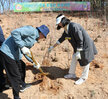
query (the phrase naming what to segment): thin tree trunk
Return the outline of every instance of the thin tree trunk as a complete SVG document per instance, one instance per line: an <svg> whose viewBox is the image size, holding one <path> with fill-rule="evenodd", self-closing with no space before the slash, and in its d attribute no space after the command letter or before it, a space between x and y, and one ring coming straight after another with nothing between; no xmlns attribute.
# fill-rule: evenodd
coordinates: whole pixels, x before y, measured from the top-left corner
<svg viewBox="0 0 108 99"><path fill-rule="evenodd" d="M108 6L106 6L106 19L108 23Z"/></svg>

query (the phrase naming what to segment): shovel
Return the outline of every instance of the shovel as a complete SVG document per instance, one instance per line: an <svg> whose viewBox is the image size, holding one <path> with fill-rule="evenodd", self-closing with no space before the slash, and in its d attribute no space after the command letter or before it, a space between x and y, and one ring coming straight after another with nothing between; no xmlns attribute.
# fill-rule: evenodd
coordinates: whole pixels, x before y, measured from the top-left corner
<svg viewBox="0 0 108 99"><path fill-rule="evenodd" d="M30 55L26 55L31 58L37 67L37 63L38 64L36 61L33 56L32 52L30 50L31 56ZM45 76L50 74L48 73L43 72L43 70L41 68L40 66L39 71L42 72L38 74L43 75Z"/></svg>

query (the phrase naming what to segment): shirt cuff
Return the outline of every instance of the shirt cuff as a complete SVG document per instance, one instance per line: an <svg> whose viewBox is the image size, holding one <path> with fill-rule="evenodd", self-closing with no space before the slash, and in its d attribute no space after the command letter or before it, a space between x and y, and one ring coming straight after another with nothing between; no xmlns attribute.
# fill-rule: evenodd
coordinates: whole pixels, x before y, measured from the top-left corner
<svg viewBox="0 0 108 99"><path fill-rule="evenodd" d="M84 49L80 48L77 48L77 51L82 51Z"/></svg>
<svg viewBox="0 0 108 99"><path fill-rule="evenodd" d="M57 40L56 44L60 44L59 40L58 42Z"/></svg>

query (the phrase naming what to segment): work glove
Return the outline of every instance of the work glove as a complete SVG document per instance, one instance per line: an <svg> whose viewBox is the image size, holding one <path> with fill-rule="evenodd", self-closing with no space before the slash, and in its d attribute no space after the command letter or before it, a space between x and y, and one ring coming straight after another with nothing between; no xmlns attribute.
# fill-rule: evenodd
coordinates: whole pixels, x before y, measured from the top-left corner
<svg viewBox="0 0 108 99"><path fill-rule="evenodd" d="M24 48L21 48L21 50L23 54L31 56L30 49L26 47L22 47Z"/></svg>
<svg viewBox="0 0 108 99"><path fill-rule="evenodd" d="M33 67L37 69L41 68L40 67L40 65L37 61L37 66L33 61Z"/></svg>
<svg viewBox="0 0 108 99"><path fill-rule="evenodd" d="M52 46L51 45L48 49L49 54L54 47Z"/></svg>
<svg viewBox="0 0 108 99"><path fill-rule="evenodd" d="M75 54L77 60L82 58L81 57L80 51L77 51Z"/></svg>

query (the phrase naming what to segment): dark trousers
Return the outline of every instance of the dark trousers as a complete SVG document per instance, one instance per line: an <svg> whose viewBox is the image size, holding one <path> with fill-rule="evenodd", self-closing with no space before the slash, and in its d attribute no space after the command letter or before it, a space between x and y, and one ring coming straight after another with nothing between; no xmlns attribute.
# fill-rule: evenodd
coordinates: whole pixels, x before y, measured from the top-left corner
<svg viewBox="0 0 108 99"><path fill-rule="evenodd" d="M4 68L6 72L7 75L12 87L13 91L14 98L15 97L19 97L20 85L26 84L24 83L25 81L25 66L26 66L24 62L22 60L16 61L12 59L8 56L2 52L0 50L0 66L5 66L4 67ZM1 76L0 77L0 79L2 79L0 82L3 83L1 81L5 78L3 77L5 75L3 75ZM0 72L1 74L0 75L4 73L3 72L3 71ZM1 70L2 67L0 67Z"/></svg>
<svg viewBox="0 0 108 99"><path fill-rule="evenodd" d="M3 65L0 64L0 92L2 92L2 90L5 85L5 79L3 71L4 69ZM1 58L0 60L1 62Z"/></svg>
<svg viewBox="0 0 108 99"><path fill-rule="evenodd" d="M26 73L25 72L26 64L21 60L17 61L16 62L18 66L21 77L22 81L25 82L25 75Z"/></svg>

